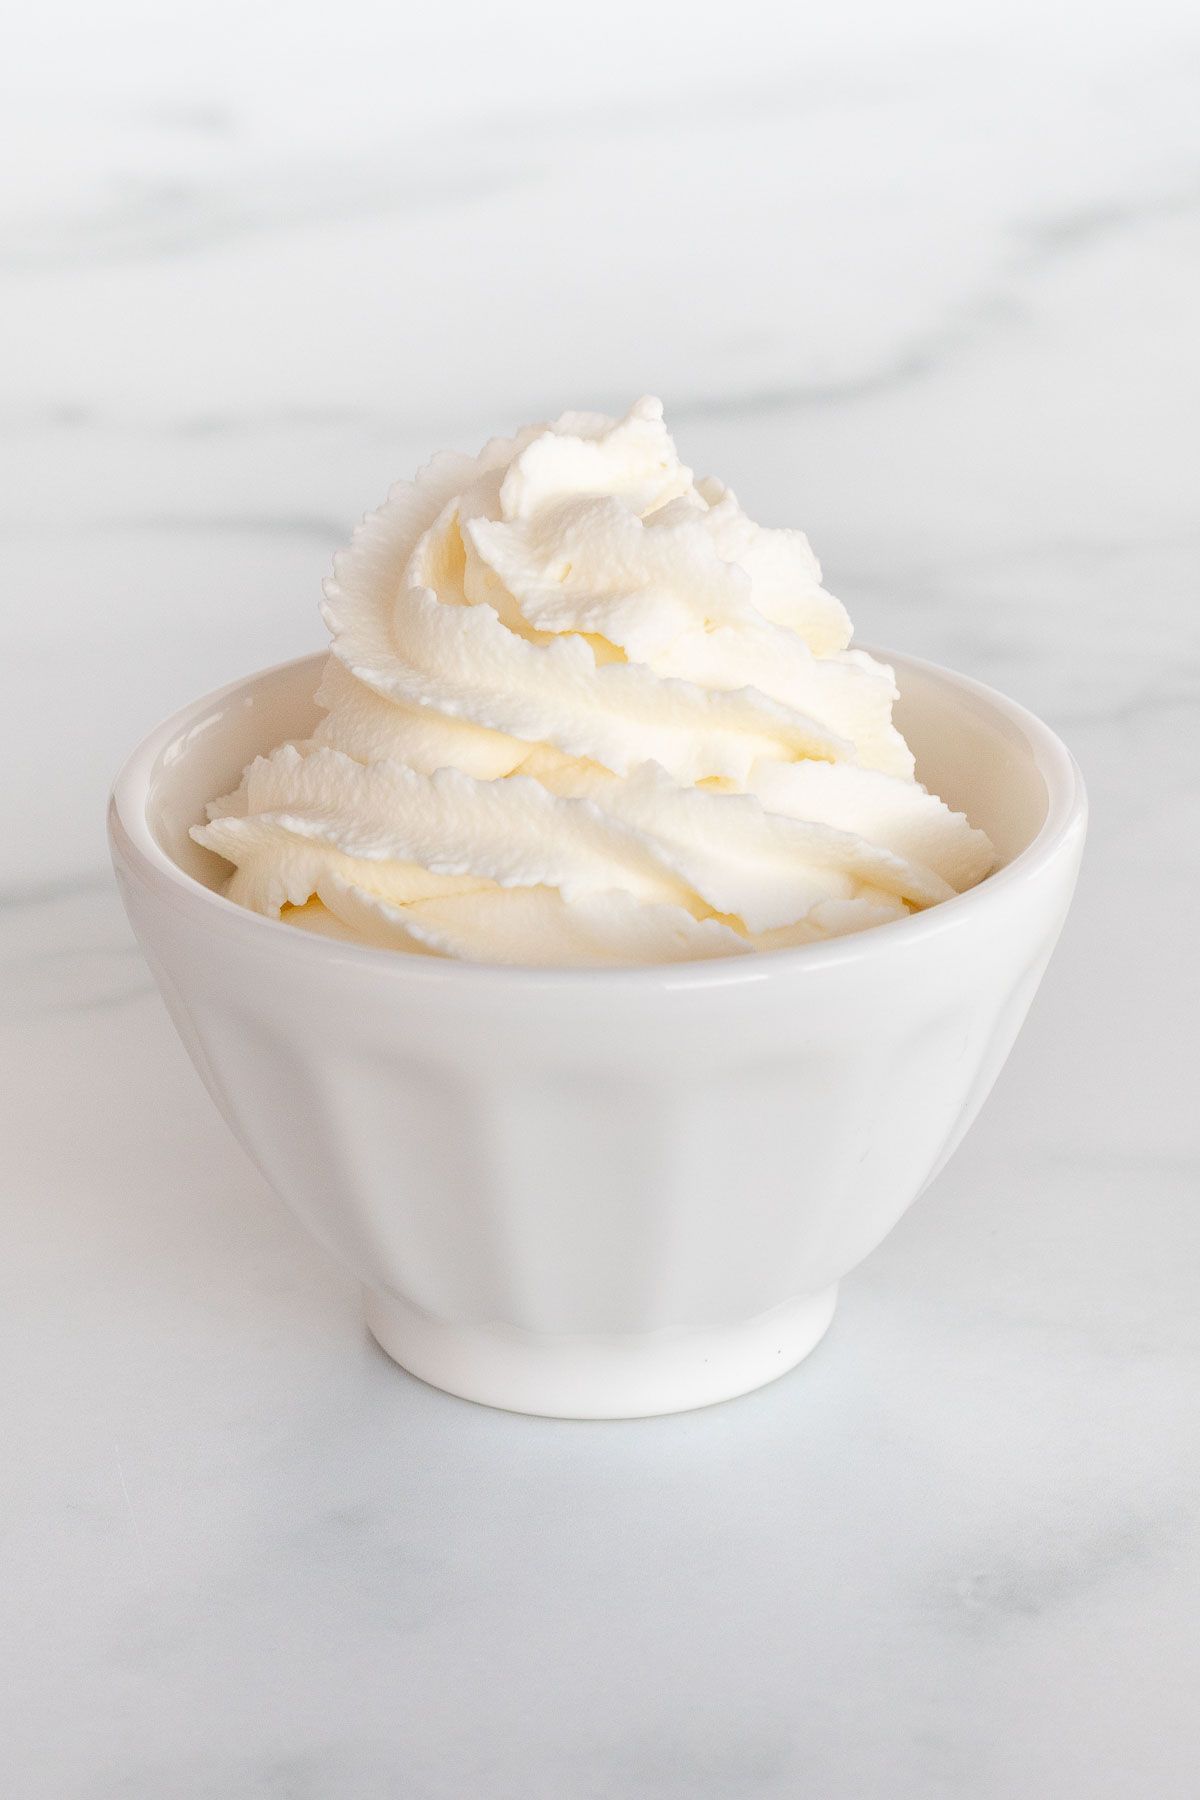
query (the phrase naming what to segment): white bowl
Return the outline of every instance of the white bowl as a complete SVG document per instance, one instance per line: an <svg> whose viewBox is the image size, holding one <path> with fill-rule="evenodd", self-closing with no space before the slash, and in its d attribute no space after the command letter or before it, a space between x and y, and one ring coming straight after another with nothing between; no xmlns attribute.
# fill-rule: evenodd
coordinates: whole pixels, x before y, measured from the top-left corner
<svg viewBox="0 0 1200 1800"><path fill-rule="evenodd" d="M753 1389L797 1364L828 1328L840 1279L879 1242L948 1158L993 1085L1035 992L1069 907L1087 815L1079 770L1059 739L1025 710L979 684L925 663L880 652L898 671L898 717L925 783L990 833L1004 865L976 889L919 915L821 945L724 961L613 971L565 971L474 966L340 943L249 913L216 892L227 867L188 838L208 799L233 787L250 757L312 730L320 656L282 665L201 699L154 731L119 775L108 812L113 859L126 909L179 1032L218 1107L259 1168L315 1236L364 1283L368 1326L391 1357L436 1387L499 1407L576 1418L648 1415L696 1407Z"/></svg>

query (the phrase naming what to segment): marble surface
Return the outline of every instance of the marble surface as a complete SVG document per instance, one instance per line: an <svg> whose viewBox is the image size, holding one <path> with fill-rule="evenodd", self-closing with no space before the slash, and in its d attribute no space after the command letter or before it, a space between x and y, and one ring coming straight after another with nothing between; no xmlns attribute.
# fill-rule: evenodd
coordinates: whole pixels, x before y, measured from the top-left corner
<svg viewBox="0 0 1200 1800"><path fill-rule="evenodd" d="M1197 1107L1197 446L1200 267L1200 29L1185 6L778 9L473 7L167 8L43 8L4 73L9 176L0 205L6 342L0 457L6 591L0 706L3 741L0 1513L0 1787L15 1800L1065 1800L1193 1800L1200 1756ZM1093 836L1074 916L1014 1057L968 1143L899 1230L845 1286L836 1326L809 1364L753 1398L671 1421L580 1427L509 1417L450 1400L397 1372L364 1337L354 1285L302 1236L225 1133L174 1037L114 898L101 831L105 788L124 752L159 716L220 681L319 644L317 584L356 515L427 453L568 405L619 406L660 391L688 459L729 479L757 518L805 525L864 636L943 660L1014 693L1068 737L1092 788Z"/></svg>

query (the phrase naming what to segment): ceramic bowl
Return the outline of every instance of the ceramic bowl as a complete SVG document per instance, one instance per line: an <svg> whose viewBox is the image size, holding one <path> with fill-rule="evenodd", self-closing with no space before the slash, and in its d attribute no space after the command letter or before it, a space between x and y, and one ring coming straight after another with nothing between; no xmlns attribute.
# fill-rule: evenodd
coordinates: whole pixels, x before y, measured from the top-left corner
<svg viewBox="0 0 1200 1800"><path fill-rule="evenodd" d="M109 812L113 859L127 912L185 1045L221 1113L270 1183L312 1233L363 1282L368 1327L395 1361L438 1388L499 1407L579 1419L647 1415L698 1407L756 1388L797 1364L823 1336L833 1314L837 1283L875 1247L947 1160L983 1102L1014 1041L1061 929L1074 886L1086 824L1078 767L1054 733L1020 707L971 679L880 650L898 674L897 722L915 751L919 778L990 833L1003 865L977 888L921 914L821 945L724 961L611 971L481 967L338 942L244 911L218 892L227 867L188 838L208 799L233 787L251 756L313 729L320 656L257 673L197 702L159 727L131 757L115 785Z"/></svg>

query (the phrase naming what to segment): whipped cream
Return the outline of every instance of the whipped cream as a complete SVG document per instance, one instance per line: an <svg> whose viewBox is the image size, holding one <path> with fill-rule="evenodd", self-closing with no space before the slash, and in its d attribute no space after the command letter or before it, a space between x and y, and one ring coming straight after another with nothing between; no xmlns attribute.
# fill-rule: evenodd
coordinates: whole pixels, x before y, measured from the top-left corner
<svg viewBox="0 0 1200 1800"><path fill-rule="evenodd" d="M228 897L269 916L376 945L493 963L623 965L725 956L809 943L893 920L971 887L994 866L989 839L915 781L912 756L892 722L893 671L850 644L851 626L801 531L763 529L748 518L729 489L681 464L657 400L641 399L624 420L578 412L488 444L477 457L442 453L360 525L324 590L332 650L317 696L325 716L311 740L285 744L250 765L237 792L214 802L192 836L234 865Z"/></svg>

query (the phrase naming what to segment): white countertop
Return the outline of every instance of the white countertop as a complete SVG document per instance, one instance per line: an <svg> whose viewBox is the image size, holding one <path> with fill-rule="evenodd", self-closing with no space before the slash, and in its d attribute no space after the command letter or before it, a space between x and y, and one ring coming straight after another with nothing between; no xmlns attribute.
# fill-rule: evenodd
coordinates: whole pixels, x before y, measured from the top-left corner
<svg viewBox="0 0 1200 1800"><path fill-rule="evenodd" d="M1 676L3 1145L0 1281L0 1789L20 1800L1195 1800L1200 1756L1197 1103L1197 492L1200 35L1183 7L1132 6L1125 21L1028 9L849 8L822 32L750 3L709 31L691 8L439 8L208 9L192 24L121 1L45 11L6 119L22 136L0 215L8 361L0 449L7 599ZM979 1124L936 1185L844 1290L834 1329L808 1364L751 1398L671 1420L599 1427L510 1417L449 1399L398 1372L364 1336L356 1286L303 1237L225 1132L186 1061L118 909L102 843L105 788L123 754L158 717L223 680L320 644L318 582L356 516L427 454L575 404L616 408L659 391L687 459L728 479L756 518L805 526L864 637L952 663L1039 710L1076 750L1092 790L1093 832L1075 912L1024 1034Z"/></svg>

